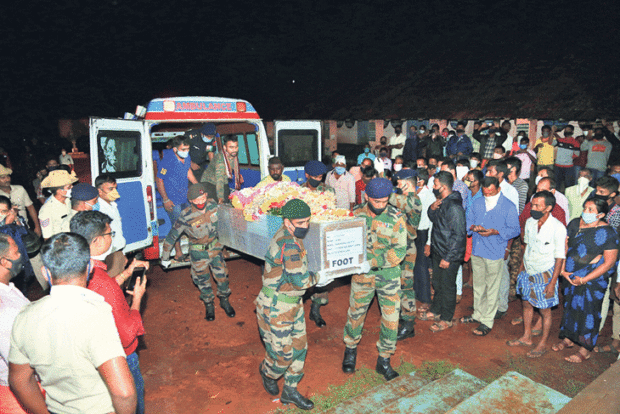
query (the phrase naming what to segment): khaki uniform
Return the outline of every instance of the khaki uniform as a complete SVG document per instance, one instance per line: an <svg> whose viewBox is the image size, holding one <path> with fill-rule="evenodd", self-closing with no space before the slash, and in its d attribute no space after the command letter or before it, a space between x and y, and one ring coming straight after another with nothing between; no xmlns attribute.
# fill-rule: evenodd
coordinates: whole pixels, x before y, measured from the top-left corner
<svg viewBox="0 0 620 414"><path fill-rule="evenodd" d="M66 198L64 203L62 203L55 198L57 197L51 196L42 207L39 213L39 220L42 232L42 237L46 239L50 238L55 235L63 232L63 220L71 213L71 203L69 198Z"/></svg>
<svg viewBox="0 0 620 414"><path fill-rule="evenodd" d="M407 235L405 221L405 216L394 207L389 205L382 214L373 218L366 202L354 208L353 212L354 216L366 218L367 228L367 259L370 263L371 271L367 274L352 275L350 301L346 324L344 330L344 342L348 348L356 348L362 337L362 332L367 311L376 292L381 310L381 323L380 336L377 346L380 357L389 358L396 350L397 333L400 309L400 280L401 272L400 265L406 255L407 245Z"/></svg>
<svg viewBox="0 0 620 414"><path fill-rule="evenodd" d="M302 378L307 348L306 327L302 297L306 290L318 282L318 274L308 271L307 255L302 241L294 237L283 225L276 233L270 243L265 259L265 266L263 276L263 286L255 302L258 322L259 332L265 344L266 353L262 366L263 371L269 378L277 379L284 376L285 386L296 387Z"/></svg>
<svg viewBox="0 0 620 414"><path fill-rule="evenodd" d="M213 303L214 296L210 281L209 268L210 267L217 286L217 297L224 298L230 296L231 292L229 287L228 272L222 251L223 247L217 236L217 204L210 198L204 212L198 211L192 206L185 208L164 241L162 260L169 260L171 251L176 241L182 234L186 234L190 243L189 249L191 264L191 271L192 279L201 292L200 299L207 303Z"/></svg>

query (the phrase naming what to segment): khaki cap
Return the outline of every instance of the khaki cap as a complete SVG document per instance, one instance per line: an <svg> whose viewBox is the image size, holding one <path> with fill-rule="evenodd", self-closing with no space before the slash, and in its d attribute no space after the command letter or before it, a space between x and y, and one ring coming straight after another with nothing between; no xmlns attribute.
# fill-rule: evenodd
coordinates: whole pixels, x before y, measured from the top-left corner
<svg viewBox="0 0 620 414"><path fill-rule="evenodd" d="M42 188L58 187L62 187L68 184L71 184L79 180L73 171L70 175L66 170L55 170L50 172L48 176L43 180L41 184Z"/></svg>
<svg viewBox="0 0 620 414"><path fill-rule="evenodd" d="M6 167L1 164L0 165L0 176L7 175L11 175L13 171L10 169Z"/></svg>

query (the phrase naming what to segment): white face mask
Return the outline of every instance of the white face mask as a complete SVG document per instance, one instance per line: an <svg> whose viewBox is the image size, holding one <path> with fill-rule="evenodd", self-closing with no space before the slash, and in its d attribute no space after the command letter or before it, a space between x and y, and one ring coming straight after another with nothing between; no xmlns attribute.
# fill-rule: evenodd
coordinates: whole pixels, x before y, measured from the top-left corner
<svg viewBox="0 0 620 414"><path fill-rule="evenodd" d="M582 192L588 187L589 183L589 182L588 178L584 177L580 177L577 181L578 181L578 188L580 192Z"/></svg>
<svg viewBox="0 0 620 414"><path fill-rule="evenodd" d="M402 164L394 164L393 169L398 172L399 171L402 169Z"/></svg>
<svg viewBox="0 0 620 414"><path fill-rule="evenodd" d="M478 165L478 161L476 160L470 160L470 167L473 169L477 167Z"/></svg>
<svg viewBox="0 0 620 414"><path fill-rule="evenodd" d="M102 261L104 261L107 256L112 252L112 244L110 244L110 246L108 250L104 253L98 256L93 256L93 258Z"/></svg>
<svg viewBox="0 0 620 414"><path fill-rule="evenodd" d="M499 193L493 196L484 196L485 198L485 203L488 211L494 208L496 205L501 194L501 192L497 192Z"/></svg>
<svg viewBox="0 0 620 414"><path fill-rule="evenodd" d="M177 151L177 154L179 157L184 159L188 157L189 153L189 151Z"/></svg>
<svg viewBox="0 0 620 414"><path fill-rule="evenodd" d="M469 168L465 166L456 166L456 173L457 179L462 180L466 175L469 172Z"/></svg>
<svg viewBox="0 0 620 414"><path fill-rule="evenodd" d="M66 194L65 197L67 198L71 198L72 190L73 189L68 189L70 190L66 190Z"/></svg>
<svg viewBox="0 0 620 414"><path fill-rule="evenodd" d="M502 154L496 153L493 154L493 159L500 159L502 158Z"/></svg>

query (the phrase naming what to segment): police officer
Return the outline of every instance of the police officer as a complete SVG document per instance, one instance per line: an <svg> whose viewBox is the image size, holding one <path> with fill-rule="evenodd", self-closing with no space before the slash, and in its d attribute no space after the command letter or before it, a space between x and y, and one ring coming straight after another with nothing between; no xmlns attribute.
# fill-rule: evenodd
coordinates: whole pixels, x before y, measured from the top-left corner
<svg viewBox="0 0 620 414"><path fill-rule="evenodd" d="M403 169L396 176L399 190L401 194L394 193L390 195L389 204L395 207L405 214L406 218L407 242L407 249L405 258L401 264L401 287L400 291L401 309L397 340L401 340L415 336L414 325L416 310L416 301L414 287L414 270L417 252L415 244L415 240L417 236L417 228L419 224L421 216L422 208L421 200L416 193L416 184L415 171L410 169Z"/></svg>
<svg viewBox="0 0 620 414"><path fill-rule="evenodd" d="M398 373L393 370L390 364L390 357L395 353L400 305L399 295L401 270L400 265L405 256L407 248L407 235L404 215L388 203L393 187L390 181L384 178L374 178L367 183L365 198L367 202L355 207L353 211L354 216L366 218L367 228L367 260L362 267L362 273L353 275L351 282L350 304L347 316L347 322L344 329L344 340L346 347L342 367L344 373L351 373L355 371L357 346L361 339L364 322L369 306L376 292L382 315L380 336L377 346L379 354L375 370L388 381L398 377Z"/></svg>
<svg viewBox="0 0 620 414"><path fill-rule="evenodd" d="M71 205L70 198L73 185L78 179L74 173L70 174L66 170L59 169L50 172L48 176L41 183L42 188L46 188L53 194L42 207L38 216L42 232L42 237L47 240L54 235L63 232L62 227L63 219L69 215L71 211Z"/></svg>
<svg viewBox="0 0 620 414"><path fill-rule="evenodd" d="M176 240L185 232L190 242L189 249L192 279L201 291L200 299L205 303L206 310L205 319L212 322L215 318L213 299L214 301L214 296L210 281L209 272L210 267L217 286L217 295L220 299L220 304L228 317L235 317L235 312L228 299L231 293L229 286L228 272L222 251L223 247L219 242L217 234L217 204L211 199L207 199L208 195L204 183L190 185L188 192L188 199L190 206L184 209L166 238L164 243L161 263L165 268L170 265L170 254Z"/></svg>
<svg viewBox="0 0 620 414"><path fill-rule="evenodd" d="M191 130L186 133L189 139L189 143L190 147L189 151L191 162L191 168L195 176L196 177L200 177L206 165L212 160L217 148L216 141L216 126L212 123L206 123L199 129Z"/></svg>
<svg viewBox="0 0 620 414"><path fill-rule="evenodd" d="M279 391L277 380L284 375L284 386L280 399L283 404L293 403L301 409L308 410L314 407L313 402L298 393L297 386L303 376L303 371L307 350L306 330L302 297L307 289L316 284L320 278L319 273L308 272L308 260L302 240L308 231L311 212L310 207L301 200L293 198L282 207L283 225L276 233L271 241L265 257L265 264L263 276L263 286L256 300L259 333L265 344L266 354L259 368L265 390L272 395L277 395Z"/></svg>
<svg viewBox="0 0 620 414"><path fill-rule="evenodd" d="M326 167L322 162L315 160L307 162L304 168L306 178L306 182L300 187L304 187L312 191L321 192L330 192L335 195L334 189L322 182L324 174L328 171ZM329 301L328 296L328 292L326 287L315 287L311 298L312 304L309 316L310 320L314 321L319 328L327 325L320 313L320 307L327 305Z"/></svg>

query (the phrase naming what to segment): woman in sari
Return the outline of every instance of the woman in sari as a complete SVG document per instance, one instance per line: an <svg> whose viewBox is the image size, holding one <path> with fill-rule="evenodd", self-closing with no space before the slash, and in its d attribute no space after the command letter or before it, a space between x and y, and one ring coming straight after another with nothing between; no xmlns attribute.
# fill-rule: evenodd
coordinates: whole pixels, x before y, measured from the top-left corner
<svg viewBox="0 0 620 414"><path fill-rule="evenodd" d="M618 249L618 236L615 230L603 220L609 210L606 200L594 198L584 202L584 210L581 218L572 220L567 227L567 250L565 267L561 274L566 280L564 291L563 315L559 337L563 341L551 347L556 352L579 344L579 351L564 359L569 362L580 363L589 359L598 337L602 304L608 285L610 276L615 273Z"/></svg>

